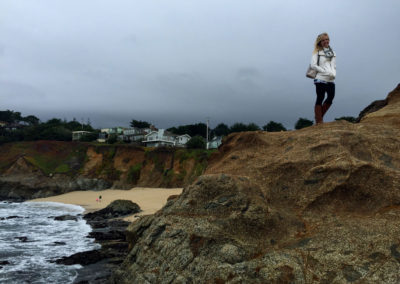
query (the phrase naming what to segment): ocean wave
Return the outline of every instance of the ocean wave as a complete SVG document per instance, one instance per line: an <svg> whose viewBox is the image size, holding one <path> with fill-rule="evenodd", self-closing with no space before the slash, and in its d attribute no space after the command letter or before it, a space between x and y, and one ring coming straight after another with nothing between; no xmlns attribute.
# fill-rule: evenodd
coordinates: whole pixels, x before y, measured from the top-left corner
<svg viewBox="0 0 400 284"><path fill-rule="evenodd" d="M71 255L78 252L100 248L92 239L86 237L92 229L81 216L85 209L79 206L54 202L35 202L9 203L1 202L0 207L0 261L9 262L0 268L0 283L19 283L23 282L36 283L72 283L80 266L68 266L55 264L53 261L62 257ZM77 220L57 221L53 217L67 215L75 216Z"/></svg>

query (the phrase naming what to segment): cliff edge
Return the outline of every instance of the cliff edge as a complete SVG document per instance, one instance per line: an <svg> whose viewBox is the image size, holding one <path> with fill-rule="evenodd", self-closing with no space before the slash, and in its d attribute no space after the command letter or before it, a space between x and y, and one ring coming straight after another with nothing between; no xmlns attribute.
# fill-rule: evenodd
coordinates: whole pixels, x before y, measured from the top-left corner
<svg viewBox="0 0 400 284"><path fill-rule="evenodd" d="M373 112L365 112L359 123L354 124L344 121L333 122L300 130L276 133L258 132L237 133L228 136L216 154L211 157L205 175L198 178L196 182L186 187L180 196L171 198L163 209L152 215L143 217L129 226L127 236L130 243L130 254L112 277L112 283L216 283L349 283L353 282L378 283L400 283L400 175L400 85L389 94L381 108Z"/></svg>
<svg viewBox="0 0 400 284"><path fill-rule="evenodd" d="M136 186L145 187L182 187L191 183L203 172L207 165L209 157L212 151L165 148L147 148L123 144L107 145L88 143L51 141L36 141L32 142L19 142L0 145L0 200L21 200L51 196L77 190L97 190L109 188L128 189Z"/></svg>

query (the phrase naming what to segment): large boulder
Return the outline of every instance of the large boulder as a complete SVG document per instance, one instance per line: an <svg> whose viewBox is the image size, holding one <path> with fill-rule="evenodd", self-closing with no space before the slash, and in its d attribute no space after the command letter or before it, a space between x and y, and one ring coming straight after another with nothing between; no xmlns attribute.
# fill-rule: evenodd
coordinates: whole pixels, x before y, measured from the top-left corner
<svg viewBox="0 0 400 284"><path fill-rule="evenodd" d="M400 247L398 239L400 232L400 85L386 99L387 105L376 111L365 114L358 124L339 121L292 131L275 133L259 132L236 133L229 136L212 159L204 175L193 184L185 188L180 196L169 200L165 207L154 215L143 217L129 226L127 236L131 250L125 261L112 277L112 283L345 283L357 282L374 283L399 283Z"/></svg>
<svg viewBox="0 0 400 284"><path fill-rule="evenodd" d="M105 208L85 215L85 219L89 220L92 219L101 218L99 219L105 218L105 219L109 218L113 218L134 214L140 212L141 210L139 205L135 203L130 200L115 200L112 202Z"/></svg>

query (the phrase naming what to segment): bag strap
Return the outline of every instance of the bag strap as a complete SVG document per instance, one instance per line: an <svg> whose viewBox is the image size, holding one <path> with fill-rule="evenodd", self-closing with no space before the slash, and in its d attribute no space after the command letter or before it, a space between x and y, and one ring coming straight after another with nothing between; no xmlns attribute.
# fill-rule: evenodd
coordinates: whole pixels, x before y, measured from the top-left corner
<svg viewBox="0 0 400 284"><path fill-rule="evenodd" d="M318 56L317 65L319 66L320 57L319 50L318 52Z"/></svg>

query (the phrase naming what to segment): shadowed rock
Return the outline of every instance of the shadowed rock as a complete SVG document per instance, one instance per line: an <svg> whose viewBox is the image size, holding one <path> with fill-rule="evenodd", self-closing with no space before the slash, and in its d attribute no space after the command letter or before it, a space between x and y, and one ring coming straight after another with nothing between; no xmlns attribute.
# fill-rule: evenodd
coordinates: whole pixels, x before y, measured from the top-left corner
<svg viewBox="0 0 400 284"><path fill-rule="evenodd" d="M78 221L78 218L76 216L66 215L62 215L60 216L54 217L54 220L59 221Z"/></svg>
<svg viewBox="0 0 400 284"><path fill-rule="evenodd" d="M91 213L89 213L85 215L85 219L90 220L90 219L103 218L112 218L129 215L137 213L141 211L140 206L135 203L129 200L116 200L112 202L105 208Z"/></svg>

